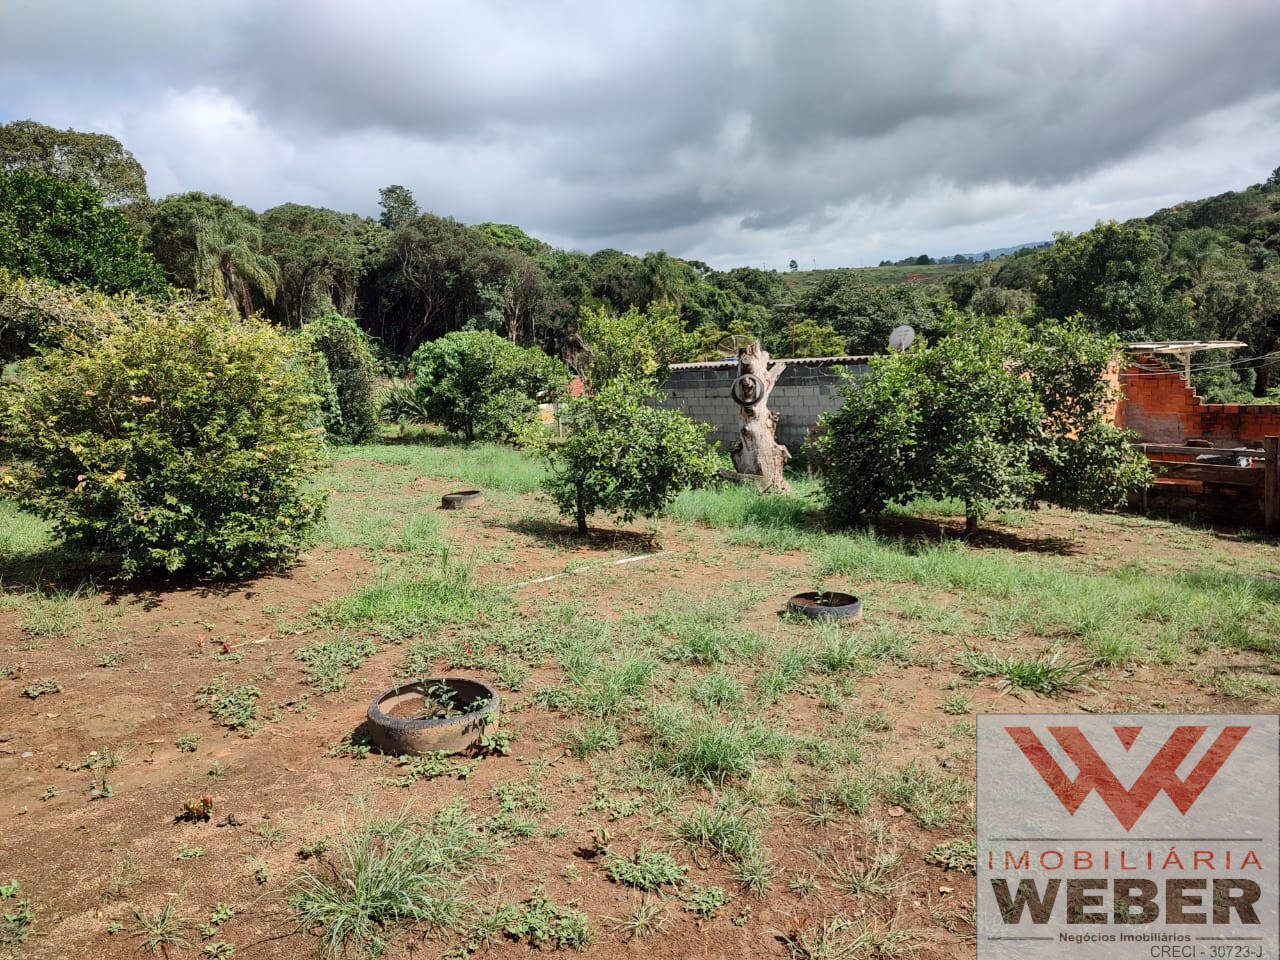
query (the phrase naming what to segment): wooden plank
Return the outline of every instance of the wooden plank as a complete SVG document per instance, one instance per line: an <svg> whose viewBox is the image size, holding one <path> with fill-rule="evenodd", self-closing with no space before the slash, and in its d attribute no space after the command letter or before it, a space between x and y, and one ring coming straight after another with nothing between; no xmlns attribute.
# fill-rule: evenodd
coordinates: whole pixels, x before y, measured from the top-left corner
<svg viewBox="0 0 1280 960"><path fill-rule="evenodd" d="M1262 460L1266 458L1266 451L1249 448L1223 448L1191 447L1174 445L1135 443L1134 447L1148 454L1183 455L1196 456L1208 454L1215 455L1245 457L1252 460Z"/></svg>
<svg viewBox="0 0 1280 960"><path fill-rule="evenodd" d="M1180 479L1263 488L1265 480L1265 470L1235 466L1153 460L1149 463L1158 476Z"/></svg>
<svg viewBox="0 0 1280 960"><path fill-rule="evenodd" d="M1266 436L1263 441L1266 454L1266 461L1264 470L1265 478L1263 494L1264 529L1271 531L1280 530L1280 436Z"/></svg>

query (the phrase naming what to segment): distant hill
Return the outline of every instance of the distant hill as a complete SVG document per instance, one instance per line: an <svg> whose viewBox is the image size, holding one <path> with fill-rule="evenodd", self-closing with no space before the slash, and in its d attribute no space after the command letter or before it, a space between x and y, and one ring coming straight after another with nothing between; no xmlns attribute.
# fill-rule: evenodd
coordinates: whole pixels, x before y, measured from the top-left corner
<svg viewBox="0 0 1280 960"><path fill-rule="evenodd" d="M1046 240L1045 241L1027 242L999 248L995 248L972 254L960 254L960 256L971 258L975 261L982 261L984 256L988 259L994 259L1000 256L1007 255L1023 249L1044 247L1051 246L1054 241ZM939 260L944 259L939 256Z"/></svg>

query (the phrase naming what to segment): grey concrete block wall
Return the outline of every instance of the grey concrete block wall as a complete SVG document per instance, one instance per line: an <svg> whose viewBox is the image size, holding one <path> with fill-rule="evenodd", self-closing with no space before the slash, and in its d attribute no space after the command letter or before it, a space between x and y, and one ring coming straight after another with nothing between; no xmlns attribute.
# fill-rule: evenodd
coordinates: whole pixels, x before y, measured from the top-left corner
<svg viewBox="0 0 1280 960"><path fill-rule="evenodd" d="M799 456L805 439L822 414L838 409L843 402L839 388L843 380L840 370L854 377L864 376L868 367L860 362L837 365L789 364L771 394L769 409L779 415L777 439L788 447L794 457ZM737 368L734 361L718 365L674 368L662 386L657 406L681 410L692 418L710 425L709 439L719 442L721 451L728 453L737 440L740 422L737 406L728 394Z"/></svg>

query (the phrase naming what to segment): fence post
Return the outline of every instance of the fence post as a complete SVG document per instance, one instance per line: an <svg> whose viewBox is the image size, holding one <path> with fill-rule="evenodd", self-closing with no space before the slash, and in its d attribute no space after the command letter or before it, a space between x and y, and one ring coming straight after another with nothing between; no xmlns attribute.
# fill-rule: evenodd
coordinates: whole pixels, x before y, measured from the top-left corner
<svg viewBox="0 0 1280 960"><path fill-rule="evenodd" d="M1271 531L1280 530L1280 436L1267 436L1262 440L1265 454L1263 497L1264 530Z"/></svg>

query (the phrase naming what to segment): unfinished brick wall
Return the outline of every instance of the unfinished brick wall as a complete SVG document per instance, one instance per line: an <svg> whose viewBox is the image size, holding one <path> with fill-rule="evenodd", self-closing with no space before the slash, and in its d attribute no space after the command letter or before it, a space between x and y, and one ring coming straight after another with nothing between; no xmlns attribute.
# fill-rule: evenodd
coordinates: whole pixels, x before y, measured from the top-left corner
<svg viewBox="0 0 1280 960"><path fill-rule="evenodd" d="M1119 372L1118 378L1122 397L1117 407L1115 419L1118 426L1134 430L1144 442L1179 444L1189 439L1207 439L1219 446L1230 446L1239 443L1260 444L1264 436L1280 434L1280 404L1205 404L1177 370L1160 370L1162 363L1152 358L1137 358L1134 364Z"/></svg>

